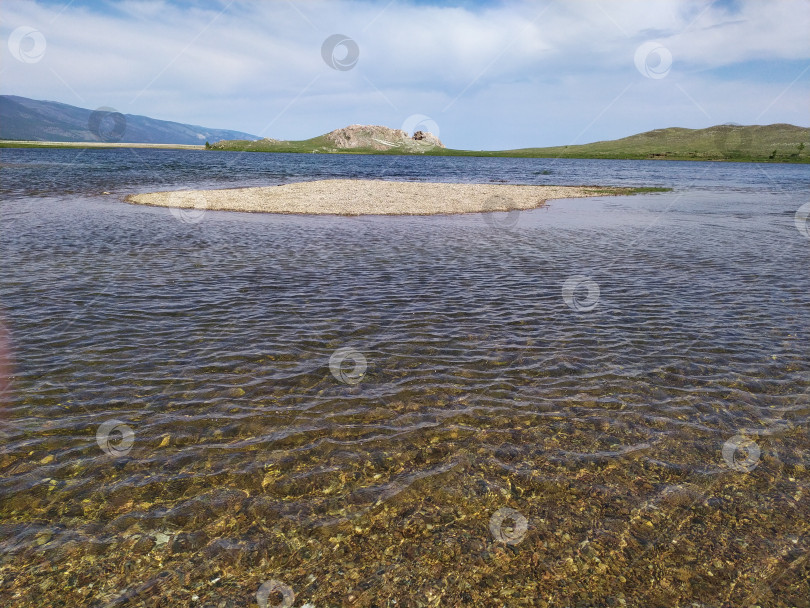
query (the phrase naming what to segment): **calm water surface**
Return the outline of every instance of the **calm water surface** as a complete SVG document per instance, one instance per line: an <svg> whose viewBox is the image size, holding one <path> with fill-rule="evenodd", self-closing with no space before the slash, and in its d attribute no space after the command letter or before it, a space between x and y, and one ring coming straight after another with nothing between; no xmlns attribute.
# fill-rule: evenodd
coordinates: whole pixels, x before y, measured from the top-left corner
<svg viewBox="0 0 810 608"><path fill-rule="evenodd" d="M810 193L810 170L805 166L718 163L244 154L187 150L0 150L0 311L11 336L15 375L5 400L0 455L0 604L27 606L435 606L672 606L809 606L810 423L810 242L793 220ZM670 187L664 194L555 201L530 212L422 217L313 217L215 212L187 213L125 204L125 194L158 190L278 184L331 177L459 182Z"/></svg>

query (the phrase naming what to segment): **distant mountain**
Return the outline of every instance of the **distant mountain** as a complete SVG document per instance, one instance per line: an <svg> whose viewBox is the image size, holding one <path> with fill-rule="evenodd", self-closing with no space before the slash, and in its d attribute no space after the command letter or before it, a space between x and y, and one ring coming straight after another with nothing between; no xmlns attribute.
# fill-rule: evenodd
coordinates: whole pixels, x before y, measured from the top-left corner
<svg viewBox="0 0 810 608"><path fill-rule="evenodd" d="M202 144L227 139L256 140L261 138L247 133L160 120L138 115L122 114L110 108L92 110L50 101L40 101L12 95L1 95L0 100L0 139L11 140L71 142L111 142L179 144Z"/></svg>

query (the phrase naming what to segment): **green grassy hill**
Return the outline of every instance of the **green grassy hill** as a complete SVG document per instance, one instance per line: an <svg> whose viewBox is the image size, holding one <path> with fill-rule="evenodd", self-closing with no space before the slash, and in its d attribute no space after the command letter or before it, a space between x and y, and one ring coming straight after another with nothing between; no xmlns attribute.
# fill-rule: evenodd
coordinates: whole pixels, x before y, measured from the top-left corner
<svg viewBox="0 0 810 608"><path fill-rule="evenodd" d="M261 140L257 141L231 140L217 142L210 147L219 150L268 152L383 154L411 154L457 156L533 157L546 158L593 158L748 161L753 162L810 162L810 129L786 124L774 124L762 126L721 125L697 130L676 127L651 131L616 140L591 143L582 145L519 149L502 151L468 151L434 147L411 152L400 148L381 151L370 148L338 149L324 136L298 141Z"/></svg>
<svg viewBox="0 0 810 608"><path fill-rule="evenodd" d="M378 153L370 148L368 152L356 152L356 150L338 150L322 135L317 137L305 140L282 140L264 139L255 141L245 140L228 140L220 141L210 145L208 149L235 151L268 152L307 153L319 152Z"/></svg>
<svg viewBox="0 0 810 608"><path fill-rule="evenodd" d="M670 128L651 131L616 140L598 142L582 145L527 149L510 151L517 155L592 158L673 159L686 160L722 160L794 162L809 162L810 129L784 124L761 126L721 125L698 130L679 128Z"/></svg>

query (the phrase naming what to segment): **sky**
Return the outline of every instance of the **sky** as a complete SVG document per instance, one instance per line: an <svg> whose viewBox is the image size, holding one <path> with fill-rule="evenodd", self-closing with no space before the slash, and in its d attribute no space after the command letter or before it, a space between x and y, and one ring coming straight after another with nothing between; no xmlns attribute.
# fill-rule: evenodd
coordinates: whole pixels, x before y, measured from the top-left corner
<svg viewBox="0 0 810 608"><path fill-rule="evenodd" d="M588 143L671 126L702 128L721 123L755 124L788 123L810 127L810 0L645 1L641 0L508 0L440 2L427 0L177 1L60 1L4 0L0 6L0 92L91 108L110 107L120 112L251 133L278 139L305 139L351 124L375 124L436 133L449 148L498 149Z"/></svg>

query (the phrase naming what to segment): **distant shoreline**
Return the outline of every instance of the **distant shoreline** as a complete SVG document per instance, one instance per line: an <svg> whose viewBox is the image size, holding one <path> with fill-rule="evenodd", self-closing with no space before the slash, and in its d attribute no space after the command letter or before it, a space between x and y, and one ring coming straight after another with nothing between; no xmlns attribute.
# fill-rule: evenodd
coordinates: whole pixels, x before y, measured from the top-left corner
<svg viewBox="0 0 810 608"><path fill-rule="evenodd" d="M434 156L447 157L518 158L573 160L605 160L678 161L724 163L728 162L768 164L810 164L810 158L751 158L745 157L723 158L703 158L695 156L670 155L620 154L606 154L566 152L542 152L543 149L524 149L499 151L471 150L460 150L443 148L417 153L399 152L395 150L381 151L366 149L322 150L278 149L267 150L251 148L251 146L227 148L206 147L206 145L108 142L57 142L0 140L0 148L38 149L145 149L186 150L217 152L240 152L280 154L365 155Z"/></svg>
<svg viewBox="0 0 810 608"><path fill-rule="evenodd" d="M555 199L618 195L667 190L652 188L611 188L576 186L546 186L438 183L365 180L330 179L324 180L292 183L279 186L159 192L129 195L124 200L136 204L194 210L208 210L288 214L363 215L430 215L478 213L533 209L543 206L548 200Z"/></svg>
<svg viewBox="0 0 810 608"><path fill-rule="evenodd" d="M147 143L107 142L61 142L39 141L0 140L0 148L112 148L141 148L205 150L205 145L177 144Z"/></svg>
<svg viewBox="0 0 810 608"><path fill-rule="evenodd" d="M355 125L306 140L225 140L209 144L212 150L263 152L290 152L328 154L364 154L528 158L574 159L718 161L779 163L810 163L810 129L786 124L766 125L719 125L703 129L690 129L674 127L645 132L615 140L547 147L528 147L504 150L466 150L446 148L437 137L427 139L422 131L421 141L412 141L405 132L376 125Z"/></svg>

